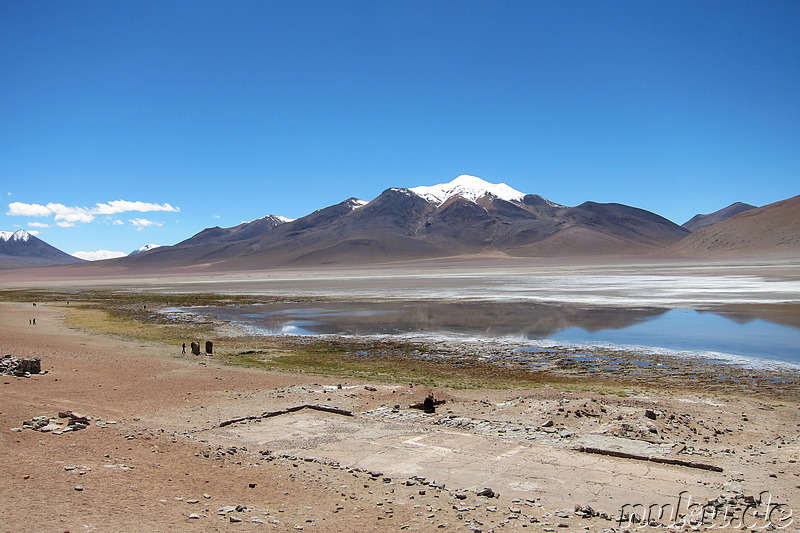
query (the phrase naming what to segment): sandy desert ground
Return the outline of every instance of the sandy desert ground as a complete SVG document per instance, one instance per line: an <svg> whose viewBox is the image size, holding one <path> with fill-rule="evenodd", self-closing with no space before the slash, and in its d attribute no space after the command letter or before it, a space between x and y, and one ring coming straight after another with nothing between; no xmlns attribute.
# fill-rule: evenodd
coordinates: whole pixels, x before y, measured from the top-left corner
<svg viewBox="0 0 800 533"><path fill-rule="evenodd" d="M792 512L800 508L800 414L796 383L783 384L779 395L766 386L763 392L638 384L593 391L577 382L506 389L429 387L407 382L355 379L224 366L214 357L181 354L180 346L76 329L64 321L68 310L63 301L0 303L0 355L41 358L45 374L28 377L2 376L1 439L0 531L395 531L619 531L644 527L624 520L632 513L657 519L644 529L663 530L704 513L705 524L684 524L679 529L713 530L729 523L759 530L766 525L797 531ZM81 431L42 432L22 427L25 420L70 411L90 417L90 425ZM408 407L430 394L444 402L430 415ZM266 286L264 280L230 277L238 292ZM775 267L772 281L797 282L792 267ZM178 281L161 279L135 284L175 291ZM61 289L80 286L74 281L53 282ZM308 279L293 275L291 283L308 287ZM187 291L207 284L206 280L194 279ZM752 274L744 265L727 272Z"/></svg>

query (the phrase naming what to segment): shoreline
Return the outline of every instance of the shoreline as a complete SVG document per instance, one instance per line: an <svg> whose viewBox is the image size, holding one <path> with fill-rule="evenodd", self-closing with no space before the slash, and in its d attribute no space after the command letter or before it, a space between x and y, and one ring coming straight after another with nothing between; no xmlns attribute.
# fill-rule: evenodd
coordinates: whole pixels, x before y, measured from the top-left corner
<svg viewBox="0 0 800 533"><path fill-rule="evenodd" d="M348 335L340 334L301 335L263 334L249 326L190 310L208 308L207 299L214 299L227 307L282 301L281 307L291 307L300 301L314 306L341 302L337 299L317 297L312 299L297 298L287 301L281 298L207 293L187 296L200 303L186 307L185 295L166 292L118 291L91 291L84 300L74 293L71 311L77 312L81 307L112 313L119 320L138 329L124 334L179 344L181 336L199 328L200 335L215 340L217 351L225 354L229 363L263 368L346 376L353 374L347 368L358 367L362 375L377 376L388 367L390 375L415 375L414 366L424 363L435 369L441 383L457 383L461 374L473 376L469 380L479 387L486 380L477 376L502 373L503 379L492 379L489 387L500 387L504 378L517 385L546 383L551 378L557 381L572 380L577 383L612 382L636 387L657 383L661 387L683 388L687 382L713 391L800 398L800 369L791 363L742 357L733 358L696 350L678 350L619 345L611 343L571 343L546 339L490 338L467 335L405 334ZM331 345L323 350L326 358L342 364L319 368L312 356L290 364L277 363L274 357L239 357L249 352L283 353L297 352L314 354L307 349L321 343ZM55 296L62 306L69 294L50 292L28 296ZM175 309L189 308L189 313L174 313ZM394 306L398 300L383 300ZM234 304L230 298L243 300Z"/></svg>
<svg viewBox="0 0 800 533"><path fill-rule="evenodd" d="M732 366L745 369L792 373L800 373L800 363L775 359L769 359L759 356L707 350L683 349L633 344L621 344L604 341L575 342L550 338L527 339L511 336L480 337L468 334L440 333L420 334L416 333L354 334L320 333L307 334L299 333L272 333L258 327L241 324L230 324L228 331L239 331L240 337L261 337L265 339L296 339L345 340L358 342L389 341L407 342L422 345L450 344L468 347L492 346L507 347L517 352L541 353L535 349L540 348L542 353L555 349L562 355L590 355L583 352L603 351L605 353L618 353L627 358L638 357L647 358L662 357L686 362L699 361L703 363L715 363L724 367Z"/></svg>

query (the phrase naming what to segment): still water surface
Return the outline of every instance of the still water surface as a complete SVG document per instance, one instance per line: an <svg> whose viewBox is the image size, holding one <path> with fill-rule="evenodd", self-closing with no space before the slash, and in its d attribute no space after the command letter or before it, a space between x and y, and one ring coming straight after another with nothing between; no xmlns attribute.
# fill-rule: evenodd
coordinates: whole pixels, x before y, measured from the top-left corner
<svg viewBox="0 0 800 533"><path fill-rule="evenodd" d="M678 351L713 352L773 361L781 361L800 365L800 329L760 319L744 319L716 313L683 309L582 307L521 303L461 302L394 302L379 303L262 304L246 306L194 308L186 311L210 316L242 326L254 333L270 334L321 335L416 335L428 337L505 338L521 341L551 340L563 344L589 344L635 346Z"/></svg>

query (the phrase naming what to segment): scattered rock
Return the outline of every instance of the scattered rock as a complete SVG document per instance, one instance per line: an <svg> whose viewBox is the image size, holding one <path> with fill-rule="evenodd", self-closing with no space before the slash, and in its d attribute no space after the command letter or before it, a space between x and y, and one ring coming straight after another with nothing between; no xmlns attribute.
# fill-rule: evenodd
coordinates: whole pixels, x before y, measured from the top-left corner
<svg viewBox="0 0 800 533"><path fill-rule="evenodd" d="M584 518L591 518L598 515L598 514L591 506L587 505L583 506L577 505L576 504L574 513L578 516Z"/></svg>
<svg viewBox="0 0 800 533"><path fill-rule="evenodd" d="M0 360L0 374L5 375L10 375L18 377L28 377L31 375L41 373L41 361L39 357L27 358L20 358L9 355L4 355Z"/></svg>
<svg viewBox="0 0 800 533"><path fill-rule="evenodd" d="M62 426L59 418L51 418L47 416L39 416L23 421L22 427L36 431L43 432L51 432L54 434L61 434L65 432L82 430L86 428L90 425L90 421L89 417L69 412L58 413L60 418L69 418L66 426Z"/></svg>

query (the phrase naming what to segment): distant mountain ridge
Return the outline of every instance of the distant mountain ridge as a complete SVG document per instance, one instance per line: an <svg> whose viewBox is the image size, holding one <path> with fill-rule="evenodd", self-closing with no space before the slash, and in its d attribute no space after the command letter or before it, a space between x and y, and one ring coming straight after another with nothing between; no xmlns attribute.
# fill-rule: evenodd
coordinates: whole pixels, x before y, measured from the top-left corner
<svg viewBox="0 0 800 533"><path fill-rule="evenodd" d="M752 255L800 254L800 195L788 199L754 209L747 210L711 226L700 229L666 250L669 252L690 256L729 255L733 254Z"/></svg>
<svg viewBox="0 0 800 533"><path fill-rule="evenodd" d="M282 224L292 221L292 219L274 215L268 215L259 219L228 228L215 227L207 228L187 239L176 244L176 246L188 246L192 245L231 242L248 239L259 235Z"/></svg>
<svg viewBox="0 0 800 533"><path fill-rule="evenodd" d="M756 208L756 206L740 202L737 202L727 207L710 214L698 214L681 226L693 232L718 223L738 214Z"/></svg>
<svg viewBox="0 0 800 533"><path fill-rule="evenodd" d="M35 266L49 266L84 262L83 260L68 254L48 244L25 230L19 230L14 232L0 231L0 268L17 268Z"/></svg>
<svg viewBox="0 0 800 533"><path fill-rule="evenodd" d="M495 253L522 257L564 255L643 254L673 244L688 235L689 231L654 213L620 204L585 203L575 207L566 207L536 195L519 192L505 184L493 184L473 176L460 176L449 183L411 188L389 188L369 202L352 198L289 222L271 216L230 228L209 228L172 247L162 247L143 256L114 260L130 266L160 265L170 267L192 264L204 264L218 267L248 269L281 265L330 264L353 264L463 255Z"/></svg>

